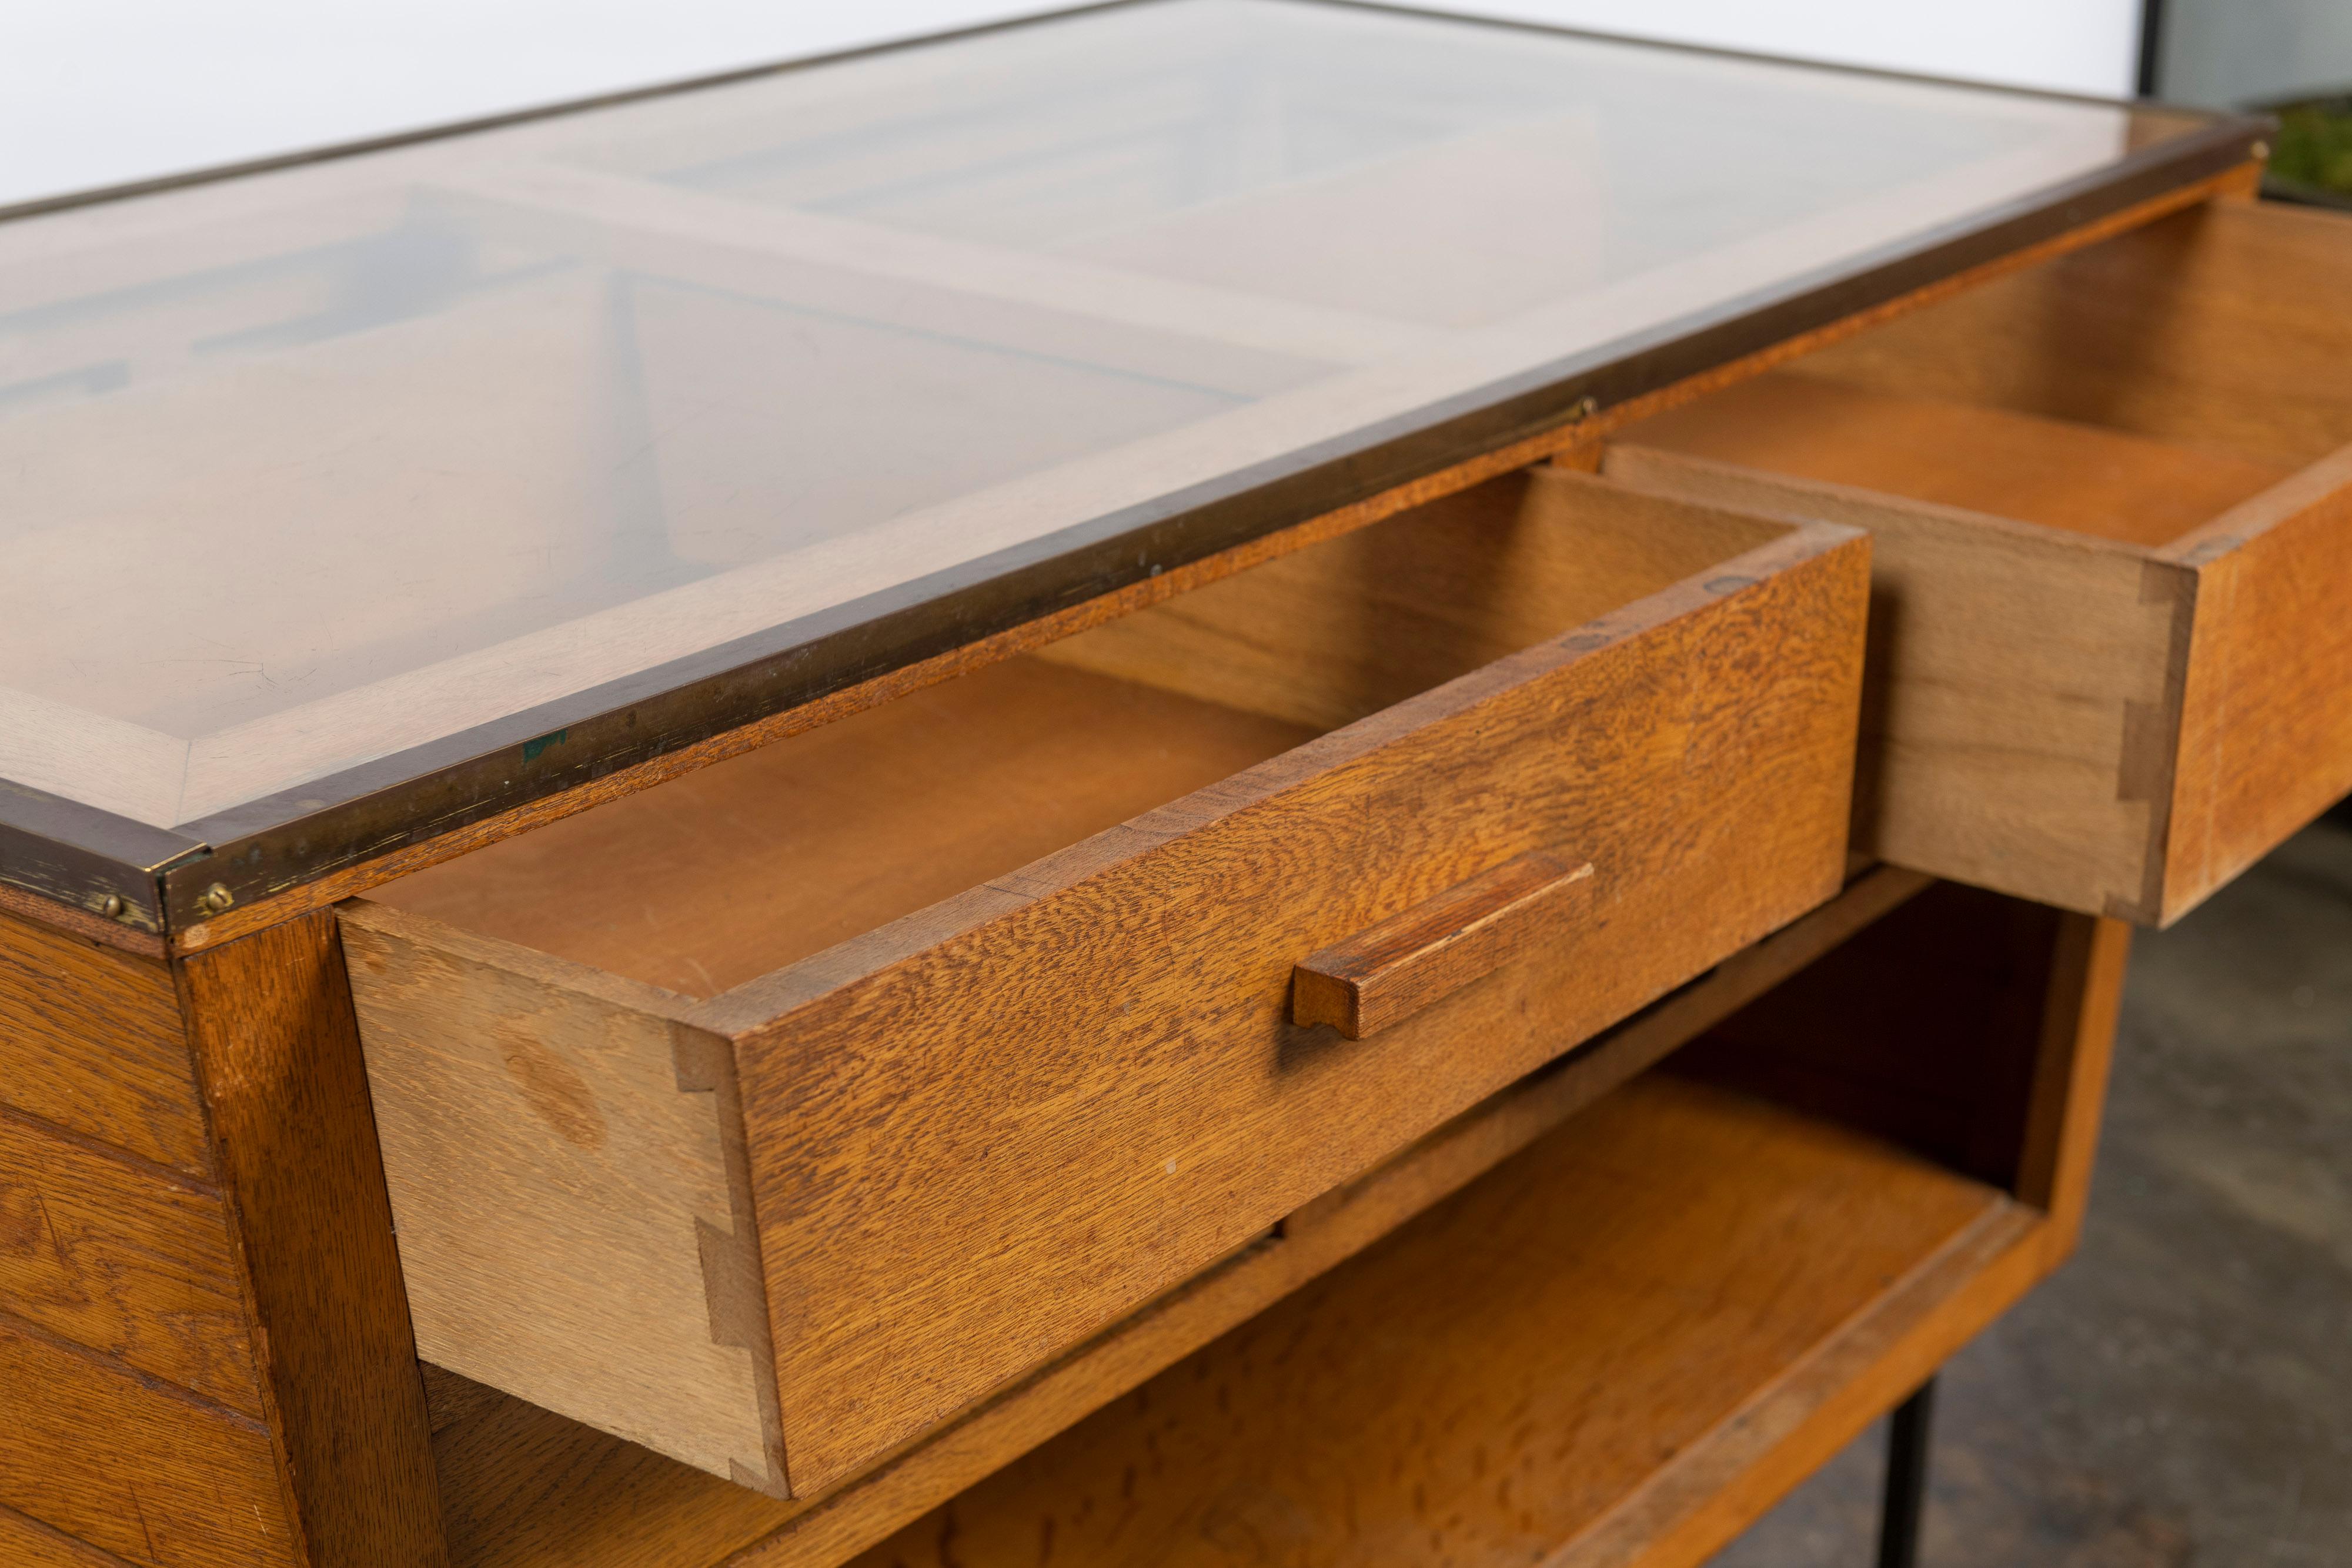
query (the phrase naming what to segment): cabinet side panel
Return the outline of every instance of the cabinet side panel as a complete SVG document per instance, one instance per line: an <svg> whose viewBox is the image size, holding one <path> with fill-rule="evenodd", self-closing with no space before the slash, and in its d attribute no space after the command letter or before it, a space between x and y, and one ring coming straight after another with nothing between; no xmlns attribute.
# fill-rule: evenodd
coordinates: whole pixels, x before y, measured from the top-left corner
<svg viewBox="0 0 2352 1568"><path fill-rule="evenodd" d="M110 1364L79 1348L0 1320L0 1505L118 1555L162 1568L295 1568L304 1561L286 1519L270 1436L261 1423Z"/></svg>
<svg viewBox="0 0 2352 1568"><path fill-rule="evenodd" d="M0 1517L13 1508L27 1521L17 1531L57 1554L67 1537L135 1562L168 1564L297 1563L300 1549L271 1437L233 1228L222 1196L173 977L165 966L24 920L0 915Z"/></svg>
<svg viewBox="0 0 2352 1568"><path fill-rule="evenodd" d="M0 1505L0 1560L16 1568L131 1568L126 1560L94 1547Z"/></svg>
<svg viewBox="0 0 2352 1568"><path fill-rule="evenodd" d="M0 913L0 1102L61 1128L194 1175L208 1173L209 1156L176 997L164 967Z"/></svg>
<svg viewBox="0 0 2352 1568"><path fill-rule="evenodd" d="M0 1308L50 1333L112 1357L133 1370L167 1380L257 1419L263 1416L227 1217L217 1191L57 1134L41 1124L0 1110Z"/></svg>

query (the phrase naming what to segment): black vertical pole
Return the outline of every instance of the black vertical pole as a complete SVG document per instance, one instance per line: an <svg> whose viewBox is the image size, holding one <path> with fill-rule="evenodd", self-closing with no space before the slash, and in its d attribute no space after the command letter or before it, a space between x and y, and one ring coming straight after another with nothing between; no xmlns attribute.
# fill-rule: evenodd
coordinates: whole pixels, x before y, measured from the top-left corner
<svg viewBox="0 0 2352 1568"><path fill-rule="evenodd" d="M1925 1502L1930 1432L1936 1383L1931 1376L1891 1415L1878 1562L1880 1568L1916 1568Z"/></svg>
<svg viewBox="0 0 2352 1568"><path fill-rule="evenodd" d="M2158 97L2161 85L2163 27L2166 0L2143 0L2138 44L2138 56L2136 80L2136 93L2142 98Z"/></svg>

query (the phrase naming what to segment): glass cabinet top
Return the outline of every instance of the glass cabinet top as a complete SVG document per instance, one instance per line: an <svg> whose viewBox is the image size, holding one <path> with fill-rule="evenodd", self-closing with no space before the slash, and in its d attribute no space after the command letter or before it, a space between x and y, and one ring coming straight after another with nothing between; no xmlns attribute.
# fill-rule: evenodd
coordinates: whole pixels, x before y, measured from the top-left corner
<svg viewBox="0 0 2352 1568"><path fill-rule="evenodd" d="M1053 562L1452 416L1846 278L2210 126L2104 105L1299 0L1157 0L856 56L404 147L0 221L0 776L26 789L214 843L562 732L572 723L1027 571L1050 592ZM1261 532L1353 497L1268 507Z"/></svg>

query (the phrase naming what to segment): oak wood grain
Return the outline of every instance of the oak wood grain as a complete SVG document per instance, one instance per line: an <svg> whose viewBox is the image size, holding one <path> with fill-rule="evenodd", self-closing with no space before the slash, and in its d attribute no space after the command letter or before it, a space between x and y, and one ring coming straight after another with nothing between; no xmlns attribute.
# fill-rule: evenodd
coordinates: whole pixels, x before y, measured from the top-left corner
<svg viewBox="0 0 2352 1568"><path fill-rule="evenodd" d="M1921 870L2075 909L2160 920L2161 852L2171 797L2171 741L2197 588L2191 572L2130 545L1810 478L1797 478L1647 444L1654 431L1646 425L1609 453L1604 471L1612 480L1667 495L1772 515L1821 517L1873 531L1873 620L1854 806L1854 840L1865 852Z"/></svg>
<svg viewBox="0 0 2352 1568"><path fill-rule="evenodd" d="M741 1135L728 1042L682 1021L684 998L594 969L492 942L389 906L360 903L343 912L344 942L366 1023L370 1074L420 1354L437 1364L774 1492L783 1488L759 1256L748 1204L729 1166L730 1125ZM715 1331L712 1280L743 1281L754 1305L730 1343ZM577 1287L583 1270L598 1279L593 1292Z"/></svg>
<svg viewBox="0 0 2352 1568"><path fill-rule="evenodd" d="M1756 379L1663 415L1630 434L1639 443L1696 456L1994 515L2153 548L2166 544L2274 485L2290 471L2287 467L2084 423L1844 382L1813 371L1811 363Z"/></svg>
<svg viewBox="0 0 2352 1568"><path fill-rule="evenodd" d="M1817 534L1732 559L1709 588L1694 582L1389 710L919 917L704 1005L703 1022L740 1031L738 1049L794 1491L822 1490L1227 1252L1285 1212L1826 895L1840 879L1857 626L1860 554ZM1561 934L1486 982L1337 1057L1297 1037L1284 1017L1295 956L1529 847L1568 841L1600 866L1606 917ZM1565 966L1591 982L1557 988L1536 975ZM1126 974L1122 993L1076 977Z"/></svg>
<svg viewBox="0 0 2352 1568"><path fill-rule="evenodd" d="M444 1479L445 1509L452 1561L457 1568L710 1568L758 1540L803 1507L730 1481L525 1401L491 1391L488 1404L475 1416L436 1435L436 1466Z"/></svg>
<svg viewBox="0 0 2352 1568"><path fill-rule="evenodd" d="M135 1155L199 1176L208 1173L210 1158L176 997L166 967L65 933L0 913L0 1102L70 1131L113 1145Z"/></svg>
<svg viewBox="0 0 2352 1568"><path fill-rule="evenodd" d="M244 1312L241 1272L224 1206L216 1189L150 1166L136 1165L0 1108L0 1308L55 1334L189 1389L258 1420L263 1415Z"/></svg>
<svg viewBox="0 0 2352 1568"><path fill-rule="evenodd" d="M1884 868L1865 873L1829 904L1728 959L1662 1002L1549 1068L1502 1092L1372 1173L1288 1216L1276 1238L1253 1246L839 1491L814 1503L775 1502L631 1444L446 1374L440 1377L451 1419L436 1442L457 1568L698 1568L759 1541L758 1563L827 1568L898 1530L1017 1455L1044 1442L1462 1187L1787 977L1904 905L1927 883L1916 873Z"/></svg>
<svg viewBox="0 0 2352 1568"><path fill-rule="evenodd" d="M0 1559L17 1568L131 1568L127 1561L35 1521L0 1504Z"/></svg>
<svg viewBox="0 0 2352 1568"><path fill-rule="evenodd" d="M0 1313L0 1423L9 1437L0 1447L0 1504L124 1558L165 1568L304 1564L300 1544L287 1524L270 1435L261 1424L159 1381L124 1372Z"/></svg>
<svg viewBox="0 0 2352 1568"><path fill-rule="evenodd" d="M967 1491L857 1562L861 1563L1026 1563L1050 1533L1055 1562L1118 1563L1147 1539L1157 1561L1307 1563L1391 1561L1423 1555L1685 1568L1706 1559L1911 1389L2063 1257L2079 1214L2129 927L1948 888L1933 908L1897 897L1905 920L2019 948L1972 986L1991 1026L2009 1031L2039 1064L2012 1091L2031 1090L2031 1125L2010 1176L2032 1204L1997 1199L1909 1270L1879 1279L1880 1293L1741 1398L1701 1364L1725 1347L1650 1346L1671 1392L1643 1387L1643 1354L1607 1355L1619 1333L1655 1333L1675 1312L1647 1310L1623 1288L1652 1271L1611 1253L1590 1260L1607 1300L1582 1312L1489 1289L1435 1333L1411 1316L1415 1291L1449 1290L1464 1260L1489 1251L1531 1270L1559 1266L1573 1247L1515 1245L1507 1228L1454 1217L1446 1236L1398 1277L1364 1288L1357 1311L1328 1340L1286 1322L1315 1291L1303 1292L1071 1433ZM1463 1352L1464 1374L1423 1376L1409 1410L1390 1416L1371 1407L1452 1334L1467 1341L1491 1331L1497 1299L1533 1319L1528 1333L1591 1343L1591 1375L1554 1390L1542 1347L1512 1339ZM1883 1016L1816 1009L1816 1025L1855 1066L1905 1067L1913 1036ZM1751 1151L1685 1162L1673 1140L1643 1137L1647 1183L1666 1187L1691 1164L1750 1197L1778 1168ZM1222 1351L1255 1334L1290 1348L1305 1373L1269 1381L1256 1366L1207 1395ZM804 1540L815 1513L732 1561L742 1568L835 1562L839 1542ZM1626 1451L1645 1456L1611 1498L1562 1526L1540 1519ZM1728 1411L1689 1441L1654 1431L1693 1396L1730 1399ZM1868 946L1832 946L1827 965L1850 977L1884 959L1885 922L1867 924ZM1682 1249L1695 1271L1722 1268L1742 1229L1736 1222ZM1568 1437L1549 1452L1526 1417L1552 1399L1573 1415ZM1703 1313L1740 1291L1737 1260L1679 1304ZM1768 1246L1819 1262L1837 1248L1807 1226L1803 1239L1777 1229ZM1445 1456L1469 1449L1472 1477L1449 1493L1430 1489ZM1936 978L1938 947L1912 935L1903 956L1916 976ZM1402 1232L1320 1286L1332 1292L1412 1233ZM1628 1096L1619 1094L1549 1140L1582 1137ZM1946 998L1915 985L1910 1004L1915 1022L1939 1018ZM1465 1404L1489 1385L1512 1413L1502 1421ZM1614 1192L1582 1199L1590 1214L1645 1199ZM1530 1448L1566 1473L1513 1474ZM1613 1442L1609 1458L1578 1464L1577 1445ZM1101 1518L1106 1483L1118 1487L1118 1507ZM1805 1277L1779 1271L1773 1290Z"/></svg>
<svg viewBox="0 0 2352 1568"><path fill-rule="evenodd" d="M1312 736L1307 727L1019 657L876 708L378 889L373 901L684 994L704 998L1015 870L1025 863L1286 750Z"/></svg>
<svg viewBox="0 0 2352 1568"><path fill-rule="evenodd" d="M1787 526L1590 483L1583 476L1549 465L1489 482L1038 650L1036 657L1328 731L1363 717L1674 585L1781 537Z"/></svg>
<svg viewBox="0 0 2352 1568"><path fill-rule="evenodd" d="M1876 1310L1707 1441L1673 1460L1572 1548L1551 1560L1579 1568L1678 1567L1705 1560L1927 1377L1960 1344L2074 1250L2087 1190L2131 927L2118 921L2060 913L1946 885L1821 965L1756 1006L1810 1014L1814 1055L1856 1077L1905 1078L1937 1055L1962 1057L1930 1071L1980 1081L1959 1092L2007 1098L1978 1120L1995 1128L1994 1147L1974 1156L2022 1200ZM1774 1050L1741 1016L1726 1023L1743 1057ZM1944 1039L1957 997L1973 1040ZM1974 972L1954 988L1946 957ZM1950 1082L1925 1088L1929 1096L1952 1097ZM1704 1050L1676 1060L1678 1069L1702 1060ZM1878 1110L1873 1124L1895 1126Z"/></svg>
<svg viewBox="0 0 2352 1568"><path fill-rule="evenodd" d="M2352 707L2342 697L2352 673L2352 616L2344 612L2352 589L2352 446L2347 446L2211 523L2204 533L2178 542L2176 558L2197 571L2196 622L2179 701L2178 757L2163 873L2162 901L2168 919L2191 908L2352 789ZM2347 222L2346 266L2352 267L2352 222Z"/></svg>
<svg viewBox="0 0 2352 1568"><path fill-rule="evenodd" d="M2340 282L2352 252L2352 225L2343 215L2270 203L2213 202L2033 267L1807 358L1806 370L1856 384L2088 423L2290 471L2317 461L2352 439L2352 392L2341 368L2352 352L2352 308Z"/></svg>
<svg viewBox="0 0 2352 1568"><path fill-rule="evenodd" d="M343 962L333 916L320 912L184 960L179 973L189 1030L249 1283L251 1321L273 1411L272 1434L312 1563L418 1568L446 1563L426 1416Z"/></svg>
<svg viewBox="0 0 2352 1568"><path fill-rule="evenodd" d="M2050 1222L2011 1203L1990 1212L1687 1449L1678 1453L1546 1563L1562 1568L1693 1568L1706 1562L1919 1385L1977 1333L2015 1304L2043 1274L2043 1242Z"/></svg>
<svg viewBox="0 0 2352 1568"><path fill-rule="evenodd" d="M2352 224L2338 216L2231 201L2178 215L1949 299L1811 355L1801 368L1676 410L1633 433L1641 445L2105 536L2144 551L2143 609L2171 622L2162 657L2111 640L2094 657L2051 647L2038 663L1906 647L1913 622L2004 630L2001 609L2046 601L2063 619L2065 593L2080 585L2094 636L2132 615L2128 584L2027 583L2017 571L2020 536L1974 528L1997 547L1980 566L1952 549L1969 530L1904 502L1881 540L1880 664L1914 664L1875 683L1881 732L1866 748L1862 843L1888 858L2090 913L2167 925L2352 788L2352 722L2332 695L2352 674L2352 632L2333 608L2352 587L2352 402L2340 368L2352 347L2352 306L2330 282L2352 264ZM1946 536L1932 579L1903 534ZM2003 681L2017 688L2014 704L1982 701ZM1803 503L1790 483L1767 487L1782 505ZM1715 476L1698 487L1717 499L1727 482Z"/></svg>
<svg viewBox="0 0 2352 1568"><path fill-rule="evenodd" d="M1385 1563L1420 1560L1533 1561L1574 1542L1677 1455L1705 1446L1795 1372L2010 1211L2001 1196L1868 1140L1723 1092L1651 1077L1630 1084L1439 1207L1045 1447L1024 1457L856 1561L862 1568L1031 1563L1049 1537L1055 1563L1118 1563L1140 1541L1164 1563Z"/></svg>
<svg viewBox="0 0 2352 1568"><path fill-rule="evenodd" d="M1731 543L1782 535L1601 618L979 887L682 1011L640 1000L645 1015L733 1039L791 1490L817 1493L1103 1327L1503 1083L1825 896L1839 880L1864 565L1843 532L1734 522L1715 527ZM1286 1020L1290 967L1297 956L1535 844L1590 841L1612 891L1607 918L1559 935L1341 1062ZM457 1124L450 1105L522 1106L485 1041L546 1039L563 1009L540 955L475 936L473 978L430 1005L359 968L372 1053L394 1051L424 1066L375 1073L379 1096L465 1060L486 1094L426 1094L386 1118L426 1129ZM512 1298L497 1256L434 1248L447 1270L412 1274L424 1321L502 1322L514 1366L630 1364L623 1340L560 1331L629 1318L625 1303L596 1304L633 1270L571 1251L562 1224L539 1244L573 1301L525 1316L467 1307ZM526 1108L513 1142L530 1162L502 1164L497 1138L423 1136L403 1190L529 1212L545 1197L597 1191L603 1155L557 1139ZM561 1407L616 1431L651 1437L644 1421L587 1407L572 1381ZM513 1387L476 1335L457 1370ZM1586 960L1591 983L1549 987L1537 966ZM574 1076L593 1080L586 1031L569 1047ZM1538 489L1573 497L1590 480L1561 474ZM1705 883L1705 917L1688 919L1683 891ZM1635 510L1670 521L1695 509L1649 503ZM866 864L887 864L895 849L868 836ZM1076 979L1079 974L1130 976L1123 990ZM559 992L589 995L593 977L575 976ZM711 1465L710 1448L671 1448Z"/></svg>
<svg viewBox="0 0 2352 1568"><path fill-rule="evenodd" d="M2050 1214L2045 1240L2051 1267L2071 1255L2077 1242L2088 1197L2132 934L2130 926L2118 921L2070 915L2063 921L2053 947L2052 970L2044 998L2032 1084L2025 1105L2019 1161L2012 1186L2020 1198Z"/></svg>
<svg viewBox="0 0 2352 1568"><path fill-rule="evenodd" d="M566 791L458 827L422 832L411 841L271 893L172 936L172 951L190 954L517 835L874 707L1202 586L1526 466L1580 440L1580 426L1573 423L1530 436L1247 542L714 737L618 769Z"/></svg>
<svg viewBox="0 0 2352 1568"><path fill-rule="evenodd" d="M1304 1027L1328 1024L1349 1040L1360 1040L1495 969L1516 950L1539 941L1545 924L1572 917L1591 897L1591 864L1531 851L1299 961L1293 973L1292 1023Z"/></svg>
<svg viewBox="0 0 2352 1568"><path fill-rule="evenodd" d="M30 921L66 935L79 936L100 945L141 956L158 959L167 956L167 945L161 936L51 898L0 883L0 914Z"/></svg>
<svg viewBox="0 0 2352 1568"><path fill-rule="evenodd" d="M1947 1167L2020 1196L2031 1101L2046 1042L2054 961L2067 921L2087 918L1957 883L1940 883L1719 1026L1677 1056L1673 1068L1887 1139Z"/></svg>

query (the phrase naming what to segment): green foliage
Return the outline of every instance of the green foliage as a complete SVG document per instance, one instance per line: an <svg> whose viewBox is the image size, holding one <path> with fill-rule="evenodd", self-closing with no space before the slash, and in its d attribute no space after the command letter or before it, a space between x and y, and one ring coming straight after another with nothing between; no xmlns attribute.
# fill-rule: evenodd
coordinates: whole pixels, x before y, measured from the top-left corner
<svg viewBox="0 0 2352 1568"><path fill-rule="evenodd" d="M2352 99L2296 105L2279 110L2280 129L2271 163L2272 171L2281 178L2352 196Z"/></svg>

